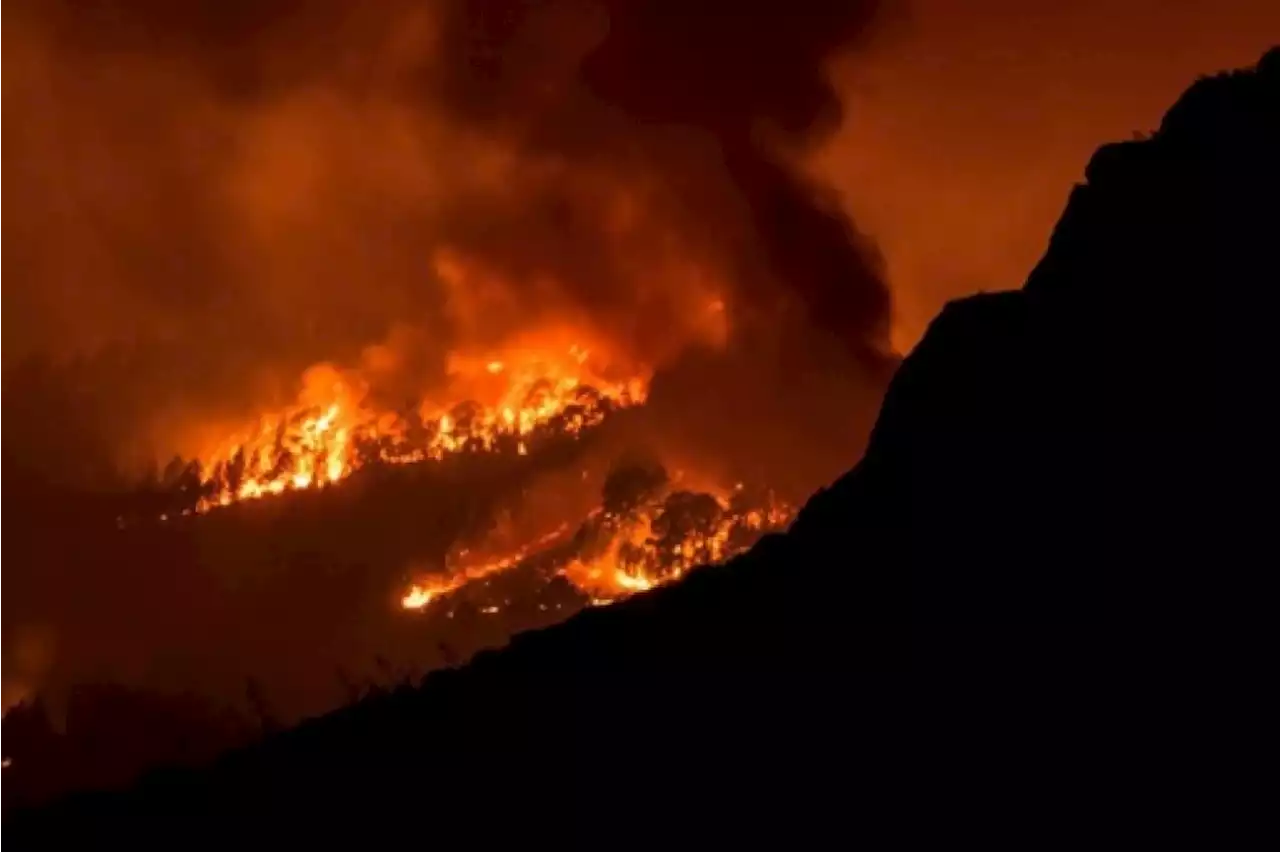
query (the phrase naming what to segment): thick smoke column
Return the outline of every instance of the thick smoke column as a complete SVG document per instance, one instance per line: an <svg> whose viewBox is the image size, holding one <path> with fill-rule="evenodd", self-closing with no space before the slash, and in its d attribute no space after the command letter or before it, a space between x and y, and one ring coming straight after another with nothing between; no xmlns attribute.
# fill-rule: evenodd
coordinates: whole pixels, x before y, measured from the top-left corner
<svg viewBox="0 0 1280 852"><path fill-rule="evenodd" d="M715 253L747 306L777 308L779 284L799 297L811 322L838 332L852 348L881 348L887 311L887 293L846 218L822 189L789 168L790 158L809 149L839 125L842 108L825 74L827 60L862 34L873 10L870 3L760 3L730 12L678 2L624 2L581 4L490 3L458 6L443 41L459 50L444 66L467 71L446 86L446 101L479 121L522 136L532 151L550 151L609 170L633 169L659 177L664 214L690 254ZM525 123L522 105L538 102L539 79L519 62L526 56L524 18L545 12L547 6L604 15L605 36L584 58L569 93L556 98L556 110L537 110Z"/></svg>
<svg viewBox="0 0 1280 852"><path fill-rule="evenodd" d="M799 153L839 126L841 106L826 77L826 63L839 48L847 49L865 28L872 6L866 3L755 4L729 15L670 1L665 4L635 4L615 16L612 36L586 66L588 83L608 101L623 106L642 122L661 121L705 127L718 141L730 183L745 197L758 255L740 258L735 272L741 281L751 282L767 271L799 294L811 323L836 332L850 347L881 349L888 306L886 292L843 213L824 188L799 176L779 158ZM663 66L656 74L645 70L656 60Z"/></svg>
<svg viewBox="0 0 1280 852"><path fill-rule="evenodd" d="M439 380L451 349L484 347L547 322L582 326L627 357L667 370L653 397L677 421L726 411L725 399L741 400L732 422L787 420L811 434L827 421L780 397L827 371L874 390L886 319L886 294L849 224L822 191L787 165L837 126L840 106L823 74L832 53L856 42L872 15L869 4L767 3L721 15L675 3L393 1L363 7L333 0L75 2L11 2L4 31L6 320L4 333L6 461L75 482L102 480L123 454L153 458L196 448L187 438L191 425L232 420L293 396L305 368L321 360L364 369L371 387L397 405ZM801 393L806 401L857 397L819 382ZM858 418L844 417L834 433L856 453ZM691 346L719 349L721 357L684 357ZM751 435L754 451L777 442Z"/></svg>
<svg viewBox="0 0 1280 852"><path fill-rule="evenodd" d="M869 3L754 2L713 14L702 4L573 0L467 2L235 0L100 2L17 0L5 6L4 53L5 487L28 498L12 502L5 631L40 626L30 681L187 679L215 670L231 684L251 665L285 691L308 655L348 652L359 664L395 630L387 615L405 558L402 528L477 527L500 484L439 485L434 498L365 506L359 489L322 493L316 518L290 504L155 534L100 524L98 494L69 498L46 483L97 484L130 455L152 459L199 450L205 434L295 399L307 368L324 361L358 375L381 406L395 409L447 382L451 355L483 353L553 328L580 333L626 372L635 363L654 374L648 400L595 447L594 469L607 470L621 448L651 452L672 474L770 486L795 500L856 459L886 374L887 297L873 257L825 189L793 167L842 120L824 69L836 51L856 46L873 18ZM557 477L529 487L526 503L573 523L582 516ZM174 662L193 645L202 664L156 672L156 647ZM576 468L555 475L599 496ZM312 575L328 592L293 582Z"/></svg>
<svg viewBox="0 0 1280 852"><path fill-rule="evenodd" d="M399 400L437 381L450 348L487 344L546 321L579 323L653 367L673 362L689 345L732 343L755 348L758 336L830 331L857 360L877 362L887 326L887 298L872 263L833 200L787 165L838 125L841 109L823 73L833 53L856 42L871 19L871 4L769 2L719 13L668 2L389 2L363 6L330 1L10 3L5 39L5 268L9 300L4 339L12 448L50 439L49 421L82 424L81 435L59 435L60 451L25 455L71 458L70 443L157 455L174 450L190 424L291 396L304 367L319 360L371 368L374 387Z"/></svg>

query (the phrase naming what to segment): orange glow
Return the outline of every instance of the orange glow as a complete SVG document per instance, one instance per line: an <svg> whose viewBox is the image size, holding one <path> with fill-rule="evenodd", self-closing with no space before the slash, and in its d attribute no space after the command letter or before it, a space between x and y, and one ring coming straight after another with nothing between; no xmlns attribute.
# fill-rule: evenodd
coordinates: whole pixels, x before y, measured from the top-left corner
<svg viewBox="0 0 1280 852"><path fill-rule="evenodd" d="M749 548L763 534L784 528L795 512L789 505L770 499L758 505L743 504L741 485L727 496L681 491L695 507L683 513L674 512L670 494L665 502L655 499L624 516L597 509L579 530L577 538L588 542L556 572L585 594L593 606L605 605L676 580L696 566L725 561ZM511 556L470 568L456 569L410 585L400 600L402 609L420 611L469 582L517 567L524 559L566 538L567 524Z"/></svg>
<svg viewBox="0 0 1280 852"><path fill-rule="evenodd" d="M414 584L407 591L401 600L402 607L406 609L421 609L431 602L437 595L436 590L428 588L422 585Z"/></svg>
<svg viewBox="0 0 1280 852"><path fill-rule="evenodd" d="M455 354L449 359L450 390L457 394L449 405L426 399L406 415L367 406L363 393L331 366L318 366L308 373L305 392L296 406L261 416L257 427L222 443L201 456L201 497L196 511L336 483L368 463L403 464L441 460L449 455L470 452L507 452L526 456L532 441L551 435L575 435L603 421L611 412L644 402L648 381L647 370L623 379L597 371L591 350L575 342L563 345L558 336L548 335L546 348L537 348L538 337L514 342L500 359Z"/></svg>
<svg viewBox="0 0 1280 852"><path fill-rule="evenodd" d="M1199 75L1254 63L1280 32L1280 5L1270 0L1239 0L1226 4L1140 0L1077 0L1067 3L1012 3L1007 0L912 0L910 9L858 52L840 58L830 72L850 117L810 163L814 173L834 184L852 216L883 251L888 281L894 293L893 348L909 352L945 303L979 290L1018 288L1042 253L1070 189L1099 144L1155 128L1174 99ZM1159 21L1159 37L1153 37L1152 21Z"/></svg>
<svg viewBox="0 0 1280 852"><path fill-rule="evenodd" d="M490 561L473 564L458 564L447 566L445 573L428 576L410 585L401 598L400 603L402 610L422 610L435 601L460 588L470 581L482 579L490 575L511 569L536 550L549 546L562 537L568 530L568 524L563 524L554 531L541 537L510 555ZM462 551L464 557L468 551Z"/></svg>
<svg viewBox="0 0 1280 852"><path fill-rule="evenodd" d="M767 531L782 529L793 515L792 507L779 503L745 509L735 507L729 499L716 496L719 513L686 530L662 530L656 507L648 506L631 518L617 518L614 534L602 551L571 562L562 572L564 576L589 595L596 605L609 603L678 579L695 566L723 562L745 550Z"/></svg>

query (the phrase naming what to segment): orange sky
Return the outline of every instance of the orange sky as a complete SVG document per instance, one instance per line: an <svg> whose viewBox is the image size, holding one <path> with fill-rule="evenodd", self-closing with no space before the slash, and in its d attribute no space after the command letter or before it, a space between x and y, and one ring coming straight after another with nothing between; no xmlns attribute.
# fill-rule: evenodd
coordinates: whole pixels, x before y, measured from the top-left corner
<svg viewBox="0 0 1280 852"><path fill-rule="evenodd" d="M179 450L176 425L210 411L236 417L273 398L289 400L304 366L318 359L357 364L369 345L408 341L391 354L436 356L498 313L517 326L538 310L591 307L603 328L658 350L708 321L690 307L729 287L714 272L762 270L755 224L707 134L668 132L582 97L551 98L576 75L576 59L601 33L560 16L518 43L507 77L442 73L467 64L438 62L416 3L131 0L118 5L10 0L4 47L7 290L6 367L29 352L108 353L62 373L35 371L25 394L11 388L5 451L22 460L48 449L49 467L80 483L86 467L130 440L161 451ZM980 290L1017 287L1041 253L1069 190L1097 145L1151 127L1196 75L1250 63L1280 37L1280 2L1267 0L911 0L910 13L894 14L834 71L847 107L846 123L812 165L838 187L859 228L879 244L896 302L896 344L908 348L946 300ZM688 436L684 454L704 464L708 454L784 466L808 487L852 463L873 415L883 379L828 368L848 353L809 334L734 353L734 359L691 358L647 407L649 432ZM12 557L6 629L25 606L54 625L70 681L82 669L152 660L157 635L220 639L189 614L210 610L220 624L219 578L176 570L168 555L101 570L74 535L52 556L38 524L28 524L28 555ZM720 90L772 95L804 114L808 80L786 86L753 58L768 52L753 40L728 55L744 65L698 85L663 64L648 31L620 59L643 65L632 108L723 106ZM319 650L319 676L332 683L329 635L354 607L345 586L334 586L333 605L298 609L307 625L274 652L282 670L296 666L298 649ZM465 249L477 272L462 283L430 272L436 246ZM5 640L18 666L44 668L49 644L41 633L28 647ZM850 276L816 263L811 276L851 289ZM503 265L528 288L505 288L484 264ZM634 140L648 134L653 158L633 165ZM361 580L380 616L387 588ZM706 62L705 39L684 57L686 68ZM709 273L681 253L706 248ZM754 281L753 295L794 281ZM770 470L743 478L778 485ZM774 0L795 23L791 0ZM232 541L225 563L242 563ZM226 623L241 610L228 598ZM816 229L786 232L803 241ZM387 577L403 567L388 557Z"/></svg>
<svg viewBox="0 0 1280 852"><path fill-rule="evenodd" d="M1280 4L1269 0L1074 0L1070 2L1022 2L1010 0L913 0L909 17L891 22L869 49L836 72L847 106L846 125L820 161L820 170L837 184L861 229L873 236L884 253L896 302L895 344L910 347L945 301L974 291L1018 287L1041 252L1070 188L1098 144L1154 127L1165 109L1197 75L1254 62L1268 45L1280 42Z"/></svg>
<svg viewBox="0 0 1280 852"><path fill-rule="evenodd" d="M439 378L451 342L501 336L539 311L561 321L572 308L656 362L702 331L714 295L737 289L746 304L779 290L823 290L814 318L852 317L857 334L881 334L884 301L877 281L859 281L845 251L822 259L823 231L785 217L791 268L774 276L739 170L731 175L707 114L726 104L758 116L821 105L800 55L827 55L826 30L803 51L778 51L801 12L778 0L767 33L726 54L735 71L717 75L712 47L732 40L703 37L674 74L667 27L614 46L645 99L601 105L579 84L579 60L607 31L570 1L511 48L512 71L495 83L471 67L455 38L434 45L419 0L365 4L312 0L299 20L291 2L132 0L119 15L73 0L10 2L4 54L6 209L6 283L5 365L32 353L92 354L68 402L53 394L51 410L79 415L30 416L34 437L46 441L49 420L91 425L106 445L169 446L188 419L239 418L262 403L291 399L302 371L317 360L356 364L369 345L405 339L413 392ZM895 344L907 349L947 298L1018 285L1039 255L1073 181L1098 145L1150 127L1197 74L1249 63L1280 38L1280 4L1270 0L882 0L883 17L833 72L846 104L846 121L814 164L840 190L858 228L880 245L895 301ZM433 249L447 248L478 270L460 285L432 272ZM664 123L634 120L655 105L672 111ZM636 167L636 139L646 140L652 166ZM704 10L702 28L718 36L723 23ZM862 288L861 309L838 301ZM478 279L501 281L490 300ZM31 394L10 394L35 413ZM16 411L5 436L15 447Z"/></svg>

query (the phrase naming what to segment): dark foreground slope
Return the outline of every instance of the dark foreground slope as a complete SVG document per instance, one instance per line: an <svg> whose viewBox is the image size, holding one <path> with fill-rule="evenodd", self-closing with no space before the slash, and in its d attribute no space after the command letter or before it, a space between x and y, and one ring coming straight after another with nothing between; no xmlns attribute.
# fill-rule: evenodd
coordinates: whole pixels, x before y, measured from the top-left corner
<svg viewBox="0 0 1280 852"><path fill-rule="evenodd" d="M681 584L576 617L411 689L371 699L227 757L208 772L156 775L127 795L85 796L7 821L4 839L13 843L226 841L255 847L277 837L335 845L352 829L359 844L390 833L416 845L552 839L617 845L660 822L680 841L695 823L724 843L780 831L784 841L906 839L916 832L958 833L957 814L991 826L1029 825L1044 839L1070 826L1113 824L1178 830L1202 806L1207 745L1230 753L1228 728L1206 706L1244 709L1239 686L1267 678L1254 582L1270 561L1247 535L1266 497L1243 491L1247 471L1265 464L1273 434L1255 417L1274 387L1274 345L1253 336L1251 322L1274 323L1280 118L1280 54L1273 50L1256 70L1199 81L1177 102L1152 138L1100 148L1023 291L963 299L944 310L892 384L865 461L809 503L787 535L772 537L729 565L699 570Z"/></svg>

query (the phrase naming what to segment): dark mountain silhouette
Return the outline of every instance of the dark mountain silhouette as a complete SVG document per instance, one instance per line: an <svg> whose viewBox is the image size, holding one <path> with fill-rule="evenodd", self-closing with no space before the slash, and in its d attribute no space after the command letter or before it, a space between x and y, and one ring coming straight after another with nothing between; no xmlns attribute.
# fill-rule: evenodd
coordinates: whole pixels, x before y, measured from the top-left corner
<svg viewBox="0 0 1280 852"><path fill-rule="evenodd" d="M536 632L416 686L376 696L225 757L208 771L156 774L128 793L86 795L7 819L4 838L12 843L232 841L256 847L276 838L332 844L390 834L420 845L517 839L619 845L660 824L669 843L692 839L695 824L720 842L906 841L922 832L949 837L1031 828L1023 843L1082 830L1135 839L1169 831L1185 837L1225 778L1220 756L1238 752L1248 686L1268 676L1254 584L1266 561L1244 531L1264 529L1244 462L1261 467L1274 436L1248 410L1274 384L1272 345L1245 332L1250 323L1274 324L1280 170L1280 50L1271 50L1255 69L1199 80L1178 100L1153 136L1100 148L1071 197L1043 258L1021 291L980 295L948 305L895 376L864 461L810 501L787 534L772 536L730 564L697 570L682 582ZM1208 822L1220 841L1238 821Z"/></svg>

